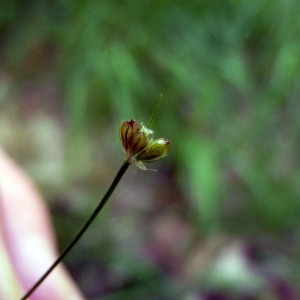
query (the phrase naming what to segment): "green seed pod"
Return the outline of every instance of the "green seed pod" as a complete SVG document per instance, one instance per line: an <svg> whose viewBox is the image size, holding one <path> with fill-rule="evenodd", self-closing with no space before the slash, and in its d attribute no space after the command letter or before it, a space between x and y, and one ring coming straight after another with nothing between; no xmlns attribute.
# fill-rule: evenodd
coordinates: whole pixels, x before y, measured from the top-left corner
<svg viewBox="0 0 300 300"><path fill-rule="evenodd" d="M135 156L136 159L143 162L152 162L157 160L166 156L169 150L170 142L168 139L164 138L160 138L155 140L150 140L145 148L139 153Z"/></svg>

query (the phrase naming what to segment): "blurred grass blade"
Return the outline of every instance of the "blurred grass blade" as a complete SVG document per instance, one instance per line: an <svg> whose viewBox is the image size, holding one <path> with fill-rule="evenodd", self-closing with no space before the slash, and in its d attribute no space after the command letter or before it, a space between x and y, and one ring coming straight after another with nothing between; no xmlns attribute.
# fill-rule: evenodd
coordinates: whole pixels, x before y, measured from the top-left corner
<svg viewBox="0 0 300 300"><path fill-rule="evenodd" d="M149 128L151 127L156 116L159 110L163 99L163 95L161 93L160 98L153 113L152 114L150 119L148 123L147 122L147 127Z"/></svg>

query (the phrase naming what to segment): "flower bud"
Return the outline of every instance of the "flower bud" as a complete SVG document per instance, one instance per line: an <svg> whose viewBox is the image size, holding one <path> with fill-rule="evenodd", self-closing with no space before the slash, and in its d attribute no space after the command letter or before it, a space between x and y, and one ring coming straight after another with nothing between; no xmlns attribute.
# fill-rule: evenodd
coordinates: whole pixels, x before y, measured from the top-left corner
<svg viewBox="0 0 300 300"><path fill-rule="evenodd" d="M133 157L139 153L147 146L148 142L148 135L154 132L143 125L138 123L133 119L132 118L129 122L127 121L121 123L120 128L120 139L122 143L123 149L126 154L126 158L131 161Z"/></svg>

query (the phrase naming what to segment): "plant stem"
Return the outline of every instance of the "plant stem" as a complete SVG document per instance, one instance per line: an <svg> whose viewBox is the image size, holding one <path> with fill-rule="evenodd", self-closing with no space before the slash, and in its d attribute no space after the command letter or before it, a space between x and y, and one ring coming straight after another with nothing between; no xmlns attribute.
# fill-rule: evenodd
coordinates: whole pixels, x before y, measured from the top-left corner
<svg viewBox="0 0 300 300"><path fill-rule="evenodd" d="M24 300L28 298L38 287L46 278L53 270L63 259L65 257L78 241L94 220L105 204L108 200L115 189L128 168L131 164L126 160L125 160L118 172L116 176L111 185L102 199L90 217L80 230L75 237L71 242L54 262L48 269L40 278L20 300Z"/></svg>

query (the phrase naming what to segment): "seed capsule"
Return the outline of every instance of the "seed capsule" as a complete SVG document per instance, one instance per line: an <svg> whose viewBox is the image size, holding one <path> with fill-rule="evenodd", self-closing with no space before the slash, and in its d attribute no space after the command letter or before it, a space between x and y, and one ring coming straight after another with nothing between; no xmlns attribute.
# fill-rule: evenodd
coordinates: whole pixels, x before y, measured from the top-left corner
<svg viewBox="0 0 300 300"><path fill-rule="evenodd" d="M168 139L164 138L160 138L155 140L150 140L145 148L138 154L137 154L135 158L143 162L152 162L157 160L166 156L169 150L170 142Z"/></svg>

